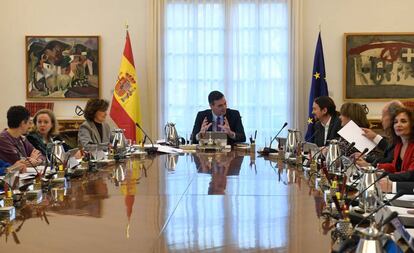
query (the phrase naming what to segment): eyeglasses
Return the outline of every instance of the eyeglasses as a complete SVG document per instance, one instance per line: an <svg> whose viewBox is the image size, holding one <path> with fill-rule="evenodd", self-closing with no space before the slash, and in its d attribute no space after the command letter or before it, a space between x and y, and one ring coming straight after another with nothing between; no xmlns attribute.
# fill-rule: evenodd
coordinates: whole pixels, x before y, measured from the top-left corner
<svg viewBox="0 0 414 253"><path fill-rule="evenodd" d="M362 107L365 113L365 114L369 114L369 109L366 104L361 104Z"/></svg>
<svg viewBox="0 0 414 253"><path fill-rule="evenodd" d="M77 105L75 109L75 114L78 116L83 116L84 115L84 111L81 107Z"/></svg>

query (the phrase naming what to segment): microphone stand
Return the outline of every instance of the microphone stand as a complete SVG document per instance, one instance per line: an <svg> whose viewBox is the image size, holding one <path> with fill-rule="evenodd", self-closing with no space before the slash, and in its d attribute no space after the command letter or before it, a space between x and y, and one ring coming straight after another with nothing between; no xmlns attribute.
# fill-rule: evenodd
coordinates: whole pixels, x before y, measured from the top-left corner
<svg viewBox="0 0 414 253"><path fill-rule="evenodd" d="M364 222L381 209L391 202L405 194L405 192L404 191L400 191L395 194L395 196L388 200L384 202L367 216L360 221L355 227L356 228ZM381 226L386 224L384 221L383 224ZM387 218L386 220L388 220Z"/></svg>
<svg viewBox="0 0 414 253"><path fill-rule="evenodd" d="M140 125L139 123L135 123L138 128L144 133L145 137L147 137L150 141L152 146L150 147L145 147L144 150L149 154L156 154L158 150L158 147L155 147L153 142L149 135L148 135Z"/></svg>
<svg viewBox="0 0 414 253"><path fill-rule="evenodd" d="M348 169L355 165L357 160L361 157L368 152L368 148L365 148L361 154L356 158L355 158L353 162L343 170L343 173L345 173L349 170ZM354 186L354 184L358 182L358 180L360 180L362 178L363 174L361 174L348 188L348 189L345 193L345 194L344 198L345 200L348 195L349 189Z"/></svg>
<svg viewBox="0 0 414 253"><path fill-rule="evenodd" d="M52 171L56 161L62 163L60 164L64 165L64 163L60 158L55 155L53 151L54 143L49 143L48 146L50 146L52 151L51 153L50 151L51 159L50 158L51 171ZM45 169L43 173L44 175L46 172L48 161L49 160L47 154L48 154L48 150L47 146L45 151L46 155L46 162Z"/></svg>
<svg viewBox="0 0 414 253"><path fill-rule="evenodd" d="M278 137L281 132L288 124L289 123L285 122L281 129L278 132L275 136L270 142L269 147L266 147L261 151L260 152L261 155L269 155L269 153L276 152L278 151L276 150L271 148L271 146L274 140Z"/></svg>
<svg viewBox="0 0 414 253"><path fill-rule="evenodd" d="M351 200L349 203L350 204L352 203L359 197L367 190L373 185L377 183L380 180L389 174L388 172L385 172L380 176L372 183L366 187L360 192L352 199Z"/></svg>
<svg viewBox="0 0 414 253"><path fill-rule="evenodd" d="M24 157L20 151L17 152L19 153L21 158L24 158L24 161L26 161L33 167L37 174L37 176L40 176L40 171L39 173L38 167L33 164L28 157Z"/></svg>
<svg viewBox="0 0 414 253"><path fill-rule="evenodd" d="M328 168L328 171L330 171L332 166L335 165L337 161L343 157L347 157L344 155L342 155L338 157L334 160L328 165L327 164ZM356 142L352 142L346 149L347 150L343 153L345 154L354 147L355 143ZM346 168L346 169L341 171L341 174L345 173L349 168L350 167L355 163L352 163L351 165ZM342 166L342 160L341 162L341 168Z"/></svg>
<svg viewBox="0 0 414 253"><path fill-rule="evenodd" d="M305 142L309 142L310 141L315 137L318 132L319 134L319 129L317 129L311 136L305 139Z"/></svg>
<svg viewBox="0 0 414 253"><path fill-rule="evenodd" d="M394 200L398 198L403 195L404 195L404 192L398 192L395 196L381 205L364 218L355 226L353 235L350 236L350 238L344 241L337 252L354 252L350 249L355 249L359 241L360 236L358 236L355 232L358 227L364 222L381 209ZM380 229L398 216L398 212L392 212L389 216L382 221L376 228Z"/></svg>

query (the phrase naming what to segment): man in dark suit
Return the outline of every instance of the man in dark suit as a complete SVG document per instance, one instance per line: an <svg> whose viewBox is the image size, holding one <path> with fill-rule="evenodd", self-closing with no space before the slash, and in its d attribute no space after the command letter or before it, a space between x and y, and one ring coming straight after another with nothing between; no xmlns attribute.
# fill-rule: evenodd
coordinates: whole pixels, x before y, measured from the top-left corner
<svg viewBox="0 0 414 253"><path fill-rule="evenodd" d="M243 125L241 119L240 113L236 110L228 109L225 97L221 92L217 91L212 91L208 97L209 104L211 109L206 110L198 112L194 125L192 133L192 139L193 143L198 143L199 138L200 134L204 133L207 131L219 131L227 133L227 143L231 145L237 142L245 142L246 138Z"/></svg>
<svg viewBox="0 0 414 253"><path fill-rule="evenodd" d="M313 142L319 147L326 146L328 141L334 139L340 138L337 132L341 129L341 121L336 110L336 106L334 102L330 97L326 96L322 96L315 99L313 103L313 113L318 122L315 123L314 130L314 137L308 142Z"/></svg>
<svg viewBox="0 0 414 253"><path fill-rule="evenodd" d="M388 177L381 179L379 183L383 192L391 192L389 193L403 192L406 194L414 194L414 171L407 171L409 172L397 173L393 173L388 175Z"/></svg>

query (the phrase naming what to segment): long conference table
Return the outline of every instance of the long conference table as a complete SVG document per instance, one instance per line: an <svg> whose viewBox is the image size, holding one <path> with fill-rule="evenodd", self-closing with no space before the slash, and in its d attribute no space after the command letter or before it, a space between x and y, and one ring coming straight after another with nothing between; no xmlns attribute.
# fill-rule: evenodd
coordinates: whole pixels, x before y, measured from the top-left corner
<svg viewBox="0 0 414 253"><path fill-rule="evenodd" d="M110 164L94 172L69 181L67 189L49 192L40 203L28 203L17 209L17 216L0 235L0 252L27 253L66 252L327 252L331 250L330 224L320 217L320 208L323 202L323 197L317 190L313 189L305 174L298 168L262 158L247 152L232 151L224 153L189 153L181 155L160 155L138 159L128 159L124 162Z"/></svg>

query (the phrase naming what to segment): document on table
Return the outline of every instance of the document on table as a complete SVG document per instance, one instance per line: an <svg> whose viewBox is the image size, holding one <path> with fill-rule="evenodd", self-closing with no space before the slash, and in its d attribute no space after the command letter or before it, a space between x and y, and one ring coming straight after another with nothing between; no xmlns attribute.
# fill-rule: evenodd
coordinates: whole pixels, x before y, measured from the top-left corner
<svg viewBox="0 0 414 253"><path fill-rule="evenodd" d="M354 122L352 120L349 122L343 127L338 132L338 134L350 143L355 142L355 146L354 146L358 151L363 152L364 148L368 148L368 153L374 149L376 145L375 143L366 137L362 135L364 133L362 129Z"/></svg>

